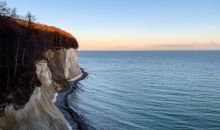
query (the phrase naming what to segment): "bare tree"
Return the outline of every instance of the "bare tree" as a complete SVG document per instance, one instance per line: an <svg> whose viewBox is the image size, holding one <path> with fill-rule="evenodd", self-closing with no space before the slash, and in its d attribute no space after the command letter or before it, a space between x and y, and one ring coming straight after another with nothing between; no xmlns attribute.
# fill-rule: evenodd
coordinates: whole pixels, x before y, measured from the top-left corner
<svg viewBox="0 0 220 130"><path fill-rule="evenodd" d="M7 3L4 1L0 1L0 16L5 16L9 15L10 10L11 9L7 7Z"/></svg>
<svg viewBox="0 0 220 130"><path fill-rule="evenodd" d="M19 18L19 16L17 14L17 9L15 8L11 8L7 7L7 3L4 1L5 2L1 1L0 2L0 16L10 16L6 18L9 18L7 19L14 18Z"/></svg>
<svg viewBox="0 0 220 130"><path fill-rule="evenodd" d="M36 17L33 15L32 14L29 10L26 15L26 17L25 17L28 22L28 26L31 27L32 23L36 20Z"/></svg>
<svg viewBox="0 0 220 130"><path fill-rule="evenodd" d="M16 14L17 10L16 8L12 8L10 12L10 16L16 18L14 17L18 17L17 12Z"/></svg>

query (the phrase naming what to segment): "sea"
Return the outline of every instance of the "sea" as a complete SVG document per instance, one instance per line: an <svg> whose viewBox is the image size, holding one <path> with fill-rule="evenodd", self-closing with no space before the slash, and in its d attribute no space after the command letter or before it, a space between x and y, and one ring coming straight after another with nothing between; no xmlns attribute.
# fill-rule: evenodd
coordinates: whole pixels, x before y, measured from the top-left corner
<svg viewBox="0 0 220 130"><path fill-rule="evenodd" d="M69 105L81 115L90 125L98 130L220 130L220 51L80 51L79 56L79 64L85 71L89 73L88 77L80 82L77 90L69 96L68 101Z"/></svg>

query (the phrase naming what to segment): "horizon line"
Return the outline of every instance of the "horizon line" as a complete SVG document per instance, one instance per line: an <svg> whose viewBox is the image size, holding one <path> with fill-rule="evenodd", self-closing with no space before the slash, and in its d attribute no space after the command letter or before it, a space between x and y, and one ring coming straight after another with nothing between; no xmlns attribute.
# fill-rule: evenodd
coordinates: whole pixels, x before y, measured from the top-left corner
<svg viewBox="0 0 220 130"><path fill-rule="evenodd" d="M146 50L142 49L144 50L140 49L141 50L137 49L139 50L134 49L122 50L106 50L108 49L104 50L100 49L100 50L99 49L95 50L88 50L84 49L80 50L80 49L77 51L216 51L220 51L220 49L185 49L175 50L169 49L171 50L167 50L163 49L165 50L162 49L158 50L159 49L155 50L157 49L153 50L155 49L150 50Z"/></svg>

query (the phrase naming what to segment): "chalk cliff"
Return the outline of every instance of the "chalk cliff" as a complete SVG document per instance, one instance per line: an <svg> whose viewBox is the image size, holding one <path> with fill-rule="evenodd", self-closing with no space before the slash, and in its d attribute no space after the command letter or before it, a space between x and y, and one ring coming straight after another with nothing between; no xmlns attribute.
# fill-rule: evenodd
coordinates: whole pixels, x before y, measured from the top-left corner
<svg viewBox="0 0 220 130"><path fill-rule="evenodd" d="M71 129L63 114L60 111L54 104L52 100L54 98L54 94L61 90L69 89L69 81L76 79L83 75L77 61L78 54L77 50L78 44L75 38L70 34L60 29L53 27L37 23L31 23L31 24L24 20L16 19L3 16L0 16L0 94L0 129L7 130L62 130Z"/></svg>

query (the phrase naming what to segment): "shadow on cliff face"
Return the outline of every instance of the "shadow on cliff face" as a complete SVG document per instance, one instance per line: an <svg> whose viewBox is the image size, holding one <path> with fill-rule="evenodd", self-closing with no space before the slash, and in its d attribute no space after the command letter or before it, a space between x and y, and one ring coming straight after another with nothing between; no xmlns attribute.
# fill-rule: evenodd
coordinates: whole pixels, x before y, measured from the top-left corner
<svg viewBox="0 0 220 130"><path fill-rule="evenodd" d="M5 107L9 104L13 104L14 108L17 109L21 108L29 101L30 97L33 92L35 87L40 86L41 84L36 75L35 70L36 72L35 63L37 60L46 59L48 62L51 70L56 69L56 65L48 60L44 55L45 52L49 50L58 50L62 48L78 48L78 44L75 38L69 34L57 28L44 25L37 23L37 24L32 22L19 19L10 16L6 16L1 14L0 17L0 98L0 113L2 113ZM55 71L51 73L53 73L53 78L59 84L63 86L67 86L68 84L64 77Z"/></svg>

